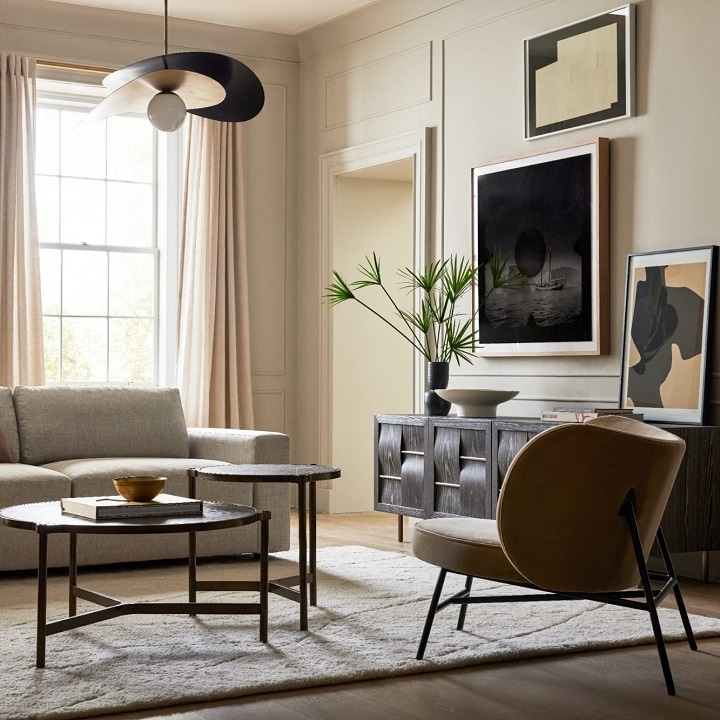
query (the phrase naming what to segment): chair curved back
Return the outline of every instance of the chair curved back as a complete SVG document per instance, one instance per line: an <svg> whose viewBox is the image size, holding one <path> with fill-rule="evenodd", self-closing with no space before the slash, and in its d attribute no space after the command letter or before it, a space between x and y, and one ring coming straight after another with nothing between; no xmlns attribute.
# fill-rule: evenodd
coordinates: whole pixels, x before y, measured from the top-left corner
<svg viewBox="0 0 720 720"><path fill-rule="evenodd" d="M534 437L522 448L509 467L500 495L497 514L498 532L505 553L522 575L538 586L550 590L573 592L608 592L628 589L636 585L640 579L627 521L619 512L630 490L634 491L638 526L645 559L649 554L685 450L683 439L661 429L620 416L604 416L583 424L556 426Z"/></svg>

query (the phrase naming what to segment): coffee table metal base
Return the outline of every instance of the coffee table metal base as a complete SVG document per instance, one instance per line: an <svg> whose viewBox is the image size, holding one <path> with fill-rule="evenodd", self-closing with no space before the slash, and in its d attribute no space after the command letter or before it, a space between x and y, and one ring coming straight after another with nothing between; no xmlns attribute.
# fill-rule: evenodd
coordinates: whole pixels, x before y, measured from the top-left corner
<svg viewBox="0 0 720 720"><path fill-rule="evenodd" d="M37 638L36 645L36 667L45 667L47 637L56 634L122 616L136 614L181 614L193 616L203 614L237 614L258 615L260 619L259 638L262 643L268 641L268 558L270 513L266 511L253 512L253 519L225 520L224 527L260 521L261 527L260 577L258 581L246 581L235 583L232 589L259 592L259 601L246 603L224 602L196 602L195 589L214 589L207 586L212 583L198 583L195 547L195 533L185 529L181 523L170 532L189 532L189 553L188 602L126 602L78 585L77 554L77 532L93 532L85 525L74 532L72 525L42 525L25 518L12 517L14 511L34 507L30 505L7 508L0 517L3 524L26 529L34 529L38 534ZM48 535L52 532L64 532L69 534L70 547L68 593L68 617L47 622L48 548ZM99 605L101 609L77 613L78 598ZM212 528L212 523L192 522L192 518L187 518L188 527L199 531ZM115 524L119 532L127 532L128 524ZM112 532L111 524L105 524L103 532ZM52 503L37 503L36 505L52 505ZM145 531L150 528L146 520ZM234 506L224 505L225 510ZM230 589L226 583L222 589ZM134 532L143 532L139 527Z"/></svg>

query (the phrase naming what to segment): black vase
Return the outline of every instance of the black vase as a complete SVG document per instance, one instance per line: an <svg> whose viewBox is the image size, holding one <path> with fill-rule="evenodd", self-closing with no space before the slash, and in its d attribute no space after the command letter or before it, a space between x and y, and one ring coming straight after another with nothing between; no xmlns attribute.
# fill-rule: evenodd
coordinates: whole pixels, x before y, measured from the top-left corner
<svg viewBox="0 0 720 720"><path fill-rule="evenodd" d="M434 416L447 416L451 407L451 403L445 400L435 393L434 390L447 388L449 380L449 362L429 362L427 366L427 384L428 390L424 396L425 415Z"/></svg>

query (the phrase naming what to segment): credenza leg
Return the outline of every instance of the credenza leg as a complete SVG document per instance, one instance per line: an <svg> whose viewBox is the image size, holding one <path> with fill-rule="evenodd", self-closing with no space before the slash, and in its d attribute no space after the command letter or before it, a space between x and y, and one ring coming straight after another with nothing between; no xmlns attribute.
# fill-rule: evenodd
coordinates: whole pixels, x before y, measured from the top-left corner
<svg viewBox="0 0 720 720"><path fill-rule="evenodd" d="M709 551L705 550L701 552L702 581L705 583L709 583Z"/></svg>

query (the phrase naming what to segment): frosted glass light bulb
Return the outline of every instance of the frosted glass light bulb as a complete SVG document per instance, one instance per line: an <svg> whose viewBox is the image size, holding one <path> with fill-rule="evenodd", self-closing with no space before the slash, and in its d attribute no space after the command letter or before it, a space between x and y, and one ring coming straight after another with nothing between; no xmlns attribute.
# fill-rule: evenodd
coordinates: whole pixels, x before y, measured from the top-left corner
<svg viewBox="0 0 720 720"><path fill-rule="evenodd" d="M182 99L174 93L169 91L163 91L155 95L148 104L147 111L148 118L153 126L159 130L165 132L172 132L178 129L184 122L186 115L186 107Z"/></svg>

